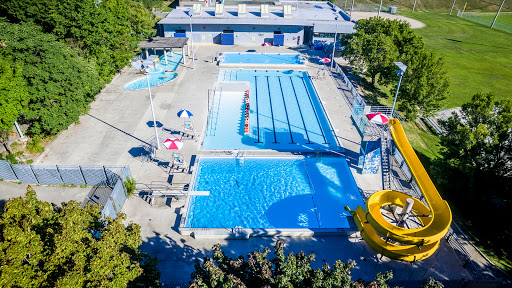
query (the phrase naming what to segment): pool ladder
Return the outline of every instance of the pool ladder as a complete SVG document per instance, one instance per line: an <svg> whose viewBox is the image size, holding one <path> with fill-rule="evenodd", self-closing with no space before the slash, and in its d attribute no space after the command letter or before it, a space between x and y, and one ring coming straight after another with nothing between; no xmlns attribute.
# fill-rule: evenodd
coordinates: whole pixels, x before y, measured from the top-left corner
<svg viewBox="0 0 512 288"><path fill-rule="evenodd" d="M220 104L222 93L222 88L220 88L220 90L215 89L213 90L212 103L210 108L209 123L208 135L213 136L215 136L216 128L217 128L218 120L220 109Z"/></svg>

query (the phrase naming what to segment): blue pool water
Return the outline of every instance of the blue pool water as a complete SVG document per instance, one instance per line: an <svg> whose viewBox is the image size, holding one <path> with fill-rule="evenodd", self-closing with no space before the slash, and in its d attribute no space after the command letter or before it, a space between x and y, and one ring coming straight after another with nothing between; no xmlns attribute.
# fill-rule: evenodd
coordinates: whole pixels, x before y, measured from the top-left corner
<svg viewBox="0 0 512 288"><path fill-rule="evenodd" d="M249 134L244 134L244 93L224 95L213 100L213 104L202 149L239 149L243 150L266 149L281 151L317 151L329 149L337 149L337 145L331 130L325 113L307 73L303 71L257 70L226 70L220 69L218 81L250 81L250 117Z"/></svg>
<svg viewBox="0 0 512 288"><path fill-rule="evenodd" d="M164 56L159 57L159 61L157 62L148 69L150 86L152 87L160 85L170 81L176 77L178 73L168 72L165 71L175 71L183 57L181 53L175 53L171 56L169 51L166 64ZM148 88L147 81L146 77L142 77L125 85L124 88L128 90L137 90L141 89Z"/></svg>
<svg viewBox="0 0 512 288"><path fill-rule="evenodd" d="M242 160L233 158L208 158L202 157L199 162L194 187L194 191L210 191L210 196L192 196L187 216L186 227L197 228L233 228L237 226L246 228L350 228L347 218L350 214L344 210L344 206L356 207L364 204L352 175L345 159L341 157L295 158L246 158Z"/></svg>
<svg viewBox="0 0 512 288"><path fill-rule="evenodd" d="M275 65L279 65L304 64L304 58L298 54L290 53L281 54L277 53L223 53L222 59L223 59L222 63L237 64L261 64L265 65L270 64Z"/></svg>
<svg viewBox="0 0 512 288"><path fill-rule="evenodd" d="M157 73L149 73L149 78L150 86L152 87L157 86L170 81L175 78L178 74L177 73L167 72L159 72ZM141 89L148 88L147 80L145 76L144 76L125 85L124 88L128 90L137 90Z"/></svg>

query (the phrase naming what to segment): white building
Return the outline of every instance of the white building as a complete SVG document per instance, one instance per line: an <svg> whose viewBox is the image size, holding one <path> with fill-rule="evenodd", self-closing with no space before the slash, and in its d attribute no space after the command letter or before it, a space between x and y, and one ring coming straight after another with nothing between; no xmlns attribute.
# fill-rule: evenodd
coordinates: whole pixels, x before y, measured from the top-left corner
<svg viewBox="0 0 512 288"><path fill-rule="evenodd" d="M245 4L231 5L217 4L213 7L196 4L192 7L179 7L169 13L165 18L158 22L160 35L166 37L190 37L194 43L211 43L227 45L240 44L255 44L260 45L266 41L274 45L294 46L316 42L332 42L336 31L339 35L354 32L355 22L351 21L349 16L340 8L329 2L317 1L277 1L273 5L265 4L253 5Z"/></svg>

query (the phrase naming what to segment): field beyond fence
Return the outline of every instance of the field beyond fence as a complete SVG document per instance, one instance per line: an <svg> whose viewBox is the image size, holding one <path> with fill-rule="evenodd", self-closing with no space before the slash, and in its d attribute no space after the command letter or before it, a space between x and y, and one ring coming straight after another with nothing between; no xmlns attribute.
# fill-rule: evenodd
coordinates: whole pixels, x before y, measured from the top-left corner
<svg viewBox="0 0 512 288"><path fill-rule="evenodd" d="M493 21L497 13L488 13L466 12L463 13L459 11L456 15L470 21L478 23L488 27L491 27ZM512 12L501 12L496 20L495 25L494 23L493 29L498 29L507 32L512 33Z"/></svg>

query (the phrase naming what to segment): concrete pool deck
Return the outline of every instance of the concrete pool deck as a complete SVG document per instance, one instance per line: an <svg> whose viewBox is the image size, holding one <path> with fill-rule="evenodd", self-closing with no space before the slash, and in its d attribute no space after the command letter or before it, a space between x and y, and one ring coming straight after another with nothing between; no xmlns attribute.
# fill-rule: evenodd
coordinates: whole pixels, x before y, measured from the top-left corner
<svg viewBox="0 0 512 288"><path fill-rule="evenodd" d="M147 191L149 187L169 182L175 187L186 186L190 181L190 173L169 173L168 165L173 151L167 151L162 147L156 153L156 161L145 161L143 146L151 142L154 134L147 90L128 91L122 86L139 76L133 68L126 68L98 95L89 112L80 118L80 122L61 134L50 146L47 152L34 164L85 165L129 165L139 191ZM160 260L159 268L162 272L161 280L165 283L189 281L195 260L212 255L212 245L221 243L225 252L230 256L244 255L256 249L273 245L279 237L256 237L244 240L195 239L189 236L182 236L177 232L181 217L179 211L184 204L184 200L157 199L153 206L137 196L128 199L123 209L127 216L127 221L141 225L142 249ZM353 272L353 278L371 279L379 272L393 270L395 280L423 280L429 277L454 280L473 278L445 240L441 240L441 248L431 257L418 263L408 263L382 258L359 238L358 233L354 236L290 237L279 238L286 242L286 253L303 251L316 254L316 265L321 266L324 261L332 265L337 259L344 261L355 260L357 265ZM194 115L192 120L198 133L203 134L206 121L209 89L212 89L219 67L210 60L219 52L244 52L248 50L272 53L293 53L299 51L282 47L261 47L202 45L195 45L196 55L195 68L191 69L192 61L178 67L176 79L152 89L155 112L161 142L168 136L177 136L183 129L183 119L179 119L175 114L182 109L190 110ZM362 175L358 172L357 163L361 138L350 117L351 111L335 82L328 76L312 80L339 140L344 148L347 161L358 186L365 191L382 190L381 175ZM181 151L189 164L193 162L197 155L227 155L222 151L215 152L199 150L203 135L196 139L184 140L185 145ZM309 61L303 68L313 75L326 66L316 64L323 55L323 51L301 50ZM264 150L247 152L247 155L282 155L291 153Z"/></svg>

